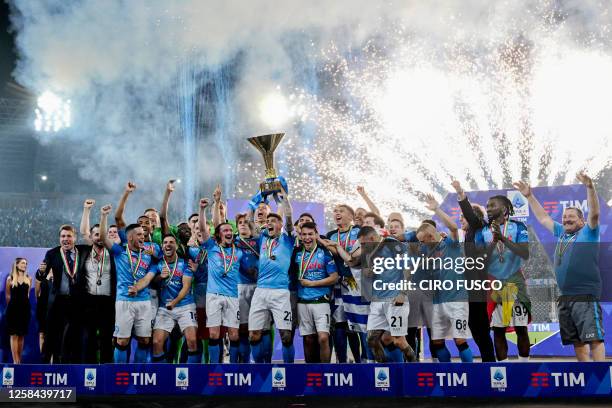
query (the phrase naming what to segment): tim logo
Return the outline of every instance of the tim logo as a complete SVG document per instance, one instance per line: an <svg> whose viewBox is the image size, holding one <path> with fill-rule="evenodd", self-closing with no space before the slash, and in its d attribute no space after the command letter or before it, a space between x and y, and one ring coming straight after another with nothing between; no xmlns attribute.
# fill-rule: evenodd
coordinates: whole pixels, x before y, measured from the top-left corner
<svg viewBox="0 0 612 408"><path fill-rule="evenodd" d="M177 367L175 371L176 388L177 387L181 387L185 388L189 386L189 372L187 367Z"/></svg>
<svg viewBox="0 0 612 408"><path fill-rule="evenodd" d="M328 387L342 387L346 386L351 387L353 386L353 380L352 373L307 373L306 378L306 386L313 387L322 387L324 383Z"/></svg>
<svg viewBox="0 0 612 408"><path fill-rule="evenodd" d="M115 376L115 384L123 386L131 385L144 386L156 385L156 373L139 373L117 372ZM129 380L131 376L131 381Z"/></svg>
<svg viewBox="0 0 612 408"><path fill-rule="evenodd" d="M531 374L531 387L541 387L545 388L550 386L559 387L577 387L575 386L583 387L585 386L584 373L559 373L561 372L554 373L536 372ZM553 381L550 381L551 377Z"/></svg>
<svg viewBox="0 0 612 408"><path fill-rule="evenodd" d="M251 386L251 373L244 374L242 373L226 373L210 372L208 375L208 386L221 386L225 385L230 386Z"/></svg>
<svg viewBox="0 0 612 408"><path fill-rule="evenodd" d="M490 380L491 388L495 389L504 390L507 388L507 380L506 367L490 367L490 376L491 374Z"/></svg>
<svg viewBox="0 0 612 408"><path fill-rule="evenodd" d="M283 367L273 367L271 373L272 382L272 386L273 388L277 388L284 389L286 386L286 375L285 368Z"/></svg>
<svg viewBox="0 0 612 408"><path fill-rule="evenodd" d="M2 373L2 385L5 386L13 386L14 384L14 368L12 367L4 367Z"/></svg>
<svg viewBox="0 0 612 408"><path fill-rule="evenodd" d="M96 375L97 373L96 368L86 368L84 372L84 385L85 387L94 388L96 387Z"/></svg>
<svg viewBox="0 0 612 408"><path fill-rule="evenodd" d="M375 383L375 388L388 389L390 386L390 382L389 367L374 367Z"/></svg>
<svg viewBox="0 0 612 408"><path fill-rule="evenodd" d="M420 387L434 387L434 382L441 387L456 387L460 386L467 387L468 385L467 377L467 373L435 373L435 377L437 377L437 382L434 377L434 373L430 372L417 372L417 385Z"/></svg>
<svg viewBox="0 0 612 408"><path fill-rule="evenodd" d="M31 372L30 383L32 385L37 385L60 386L60 385L67 386L67 373L59 374L61 373L49 373L35 372Z"/></svg>

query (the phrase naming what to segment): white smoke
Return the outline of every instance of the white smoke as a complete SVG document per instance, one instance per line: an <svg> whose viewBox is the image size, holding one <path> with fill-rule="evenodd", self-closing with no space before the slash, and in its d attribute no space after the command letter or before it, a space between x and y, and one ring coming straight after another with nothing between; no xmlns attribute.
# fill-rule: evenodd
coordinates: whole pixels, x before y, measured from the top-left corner
<svg viewBox="0 0 612 408"><path fill-rule="evenodd" d="M453 59L442 53L446 45L455 44L472 52L506 46L521 37L539 55L562 50L594 50L610 57L610 23L612 19L607 2L594 0L548 1L434 0L393 1L339 0L278 1L274 0L164 1L125 0L83 1L50 0L44 1L14 0L12 22L17 31L17 45L20 59L15 75L21 84L39 93L49 89L73 101L75 128L70 136L83 177L100 182L110 191L117 191L127 179L133 179L144 188L157 192L163 188L164 180L180 176L183 166L182 140L177 138L176 87L178 72L188 61L208 72L216 72L235 62L238 75L230 89L217 90L226 100L226 121L217 131L215 141L198 147L198 181L207 183L221 181L221 173L233 171L237 152L248 147L243 139L249 136L278 130L261 121L258 105L264 95L277 89L293 90L304 64L317 65L331 44L345 55L370 40L375 41L392 56L398 37L405 41L418 43L436 59ZM532 156L545 150L545 146L536 146ZM518 165L511 176L522 176ZM503 174L491 176L502 181ZM291 55L297 49L301 55Z"/></svg>

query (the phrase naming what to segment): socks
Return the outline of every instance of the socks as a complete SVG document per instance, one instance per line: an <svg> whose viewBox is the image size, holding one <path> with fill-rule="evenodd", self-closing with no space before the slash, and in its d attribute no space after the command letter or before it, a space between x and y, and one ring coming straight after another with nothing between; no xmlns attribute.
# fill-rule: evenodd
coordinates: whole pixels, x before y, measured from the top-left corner
<svg viewBox="0 0 612 408"><path fill-rule="evenodd" d="M295 351L294 346L295 345L291 344L288 346L283 345L282 348L283 359L284 363L294 363Z"/></svg>
<svg viewBox="0 0 612 408"><path fill-rule="evenodd" d="M272 358L273 350L273 343L271 331L267 330L262 332L262 336L261 340L262 344L262 362L270 363Z"/></svg>
<svg viewBox="0 0 612 408"><path fill-rule="evenodd" d="M519 355L518 357L518 361L521 362L529 362L529 358L531 357L528 356L524 357Z"/></svg>
<svg viewBox="0 0 612 408"><path fill-rule="evenodd" d="M187 363L192 364L197 364L201 363L201 354L197 349L192 351L188 351L187 358Z"/></svg>
<svg viewBox="0 0 612 408"><path fill-rule="evenodd" d="M337 325L334 330L334 346L336 350L336 358L338 363L347 363L347 332L346 328L341 325Z"/></svg>
<svg viewBox="0 0 612 408"><path fill-rule="evenodd" d="M209 352L210 364L219 364L220 360L220 349L219 345L220 341L219 339L209 339Z"/></svg>
<svg viewBox="0 0 612 408"><path fill-rule="evenodd" d="M249 341L247 336L243 337L241 337L239 341L239 352L240 362L243 363L250 363L250 355L251 351Z"/></svg>
<svg viewBox="0 0 612 408"><path fill-rule="evenodd" d="M203 339L202 342L202 349L203 359L203 363L207 364L210 362L209 357L209 340L207 339Z"/></svg>
<svg viewBox="0 0 612 408"><path fill-rule="evenodd" d="M392 343L388 344L390 345L384 346L385 356L387 360L387 361L394 362L400 362L398 363L404 362L404 356L401 350L398 348Z"/></svg>
<svg viewBox="0 0 612 408"><path fill-rule="evenodd" d="M449 362L451 361L451 357L450 352L446 346L445 344L438 346L434 346L435 348L437 358L439 362Z"/></svg>
<svg viewBox="0 0 612 408"><path fill-rule="evenodd" d="M257 341L251 341L250 344L251 352L255 363L264 363L263 343L262 339L261 339Z"/></svg>
<svg viewBox="0 0 612 408"><path fill-rule="evenodd" d="M467 342L457 346L460 356L462 362L473 362L473 355L471 350Z"/></svg>
<svg viewBox="0 0 612 408"><path fill-rule="evenodd" d="M240 343L238 340L234 341L230 341L230 346L229 351L230 359L230 363L239 363L239 347Z"/></svg>
<svg viewBox="0 0 612 408"><path fill-rule="evenodd" d="M138 344L134 357L134 362L137 363L146 363L148 358L149 348L149 346L143 346L140 344Z"/></svg>
<svg viewBox="0 0 612 408"><path fill-rule="evenodd" d="M128 362L128 358L127 351L128 347L127 345L125 346L115 345L114 354L114 363L126 363Z"/></svg>
<svg viewBox="0 0 612 408"><path fill-rule="evenodd" d="M163 351L162 353L156 354L152 354L152 358L151 359L152 363L159 363L164 362L166 358L166 355Z"/></svg>

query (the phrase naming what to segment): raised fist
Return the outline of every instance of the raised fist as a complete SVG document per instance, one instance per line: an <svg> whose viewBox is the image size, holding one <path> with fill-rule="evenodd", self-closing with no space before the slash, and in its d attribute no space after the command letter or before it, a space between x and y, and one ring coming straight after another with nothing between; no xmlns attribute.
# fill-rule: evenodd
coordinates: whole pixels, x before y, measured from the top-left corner
<svg viewBox="0 0 612 408"><path fill-rule="evenodd" d="M130 193L136 190L136 184L130 181L129 180L126 186L125 191Z"/></svg>
<svg viewBox="0 0 612 408"><path fill-rule="evenodd" d="M103 216L107 216L111 212L112 208L112 206L110 205L106 205L101 208L101 213Z"/></svg>
<svg viewBox="0 0 612 408"><path fill-rule="evenodd" d="M206 198L201 198L199 204L201 209L203 209L207 208L209 204L209 200Z"/></svg>
<svg viewBox="0 0 612 408"><path fill-rule="evenodd" d="M84 203L84 208L87 209L91 209L95 204L95 200L93 199L86 199Z"/></svg>

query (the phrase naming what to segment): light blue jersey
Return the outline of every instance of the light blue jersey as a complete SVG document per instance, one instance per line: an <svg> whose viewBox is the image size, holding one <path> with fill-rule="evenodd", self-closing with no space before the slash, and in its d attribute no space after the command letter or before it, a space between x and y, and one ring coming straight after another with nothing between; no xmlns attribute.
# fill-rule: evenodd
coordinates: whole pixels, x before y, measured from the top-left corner
<svg viewBox="0 0 612 408"><path fill-rule="evenodd" d="M272 239L266 230L260 235L259 242L259 251L260 255L259 262L259 270L257 286L262 288L277 289L289 289L289 270L291 262L291 257L294 247L295 238L284 232L278 237Z"/></svg>
<svg viewBox="0 0 612 408"><path fill-rule="evenodd" d="M198 264L198 269L193 273L194 279L194 284L206 284L208 281L208 255L207 250L201 247L189 247L189 256L191 260Z"/></svg>
<svg viewBox="0 0 612 408"><path fill-rule="evenodd" d="M436 248L436 256L442 260L441 264L442 268L434 270L433 275L434 279L443 282L448 282L447 285L452 285L453 289L449 290L438 290L434 293L433 300L434 304L453 302L468 301L468 294L464 284L465 280L464 273L457 273L455 266L457 263L457 259L462 259L463 255L460 243L447 236L442 239ZM462 281L463 286L458 282Z"/></svg>
<svg viewBox="0 0 612 408"><path fill-rule="evenodd" d="M314 251L307 251L303 248L298 250L296 254L293 269L297 274L298 282L297 290L299 299L308 300L313 300L325 297L330 298L332 288L333 284L329 286L309 287L302 286L299 282L299 278L311 281L320 281L337 272L335 263L330 253L321 247L317 246Z"/></svg>
<svg viewBox="0 0 612 408"><path fill-rule="evenodd" d="M379 274L375 274L373 277L372 301L391 301L401 293L398 288L389 286L389 284L398 285L402 283L405 279L404 269L398 268L395 264L390 268L384 268L383 272ZM394 238L388 237L383 240L377 251L371 257L373 262L375 258L385 258L394 259L398 256L401 258L408 253L408 246Z"/></svg>
<svg viewBox="0 0 612 408"><path fill-rule="evenodd" d="M490 257L488 267L488 272L497 279L504 281L508 279L522 268L524 263L523 259L514 253L502 243L498 242ZM511 241L517 243L529 243L527 227L522 222L508 221L500 227L501 232ZM488 225L477 231L474 241L478 244L483 244L490 245L493 240L493 233Z"/></svg>
<svg viewBox="0 0 612 408"><path fill-rule="evenodd" d="M227 247L222 247L211 237L201 245L208 251L208 278L207 293L216 294L237 298L238 296L239 271L243 258L243 251L234 245Z"/></svg>
<svg viewBox="0 0 612 408"><path fill-rule="evenodd" d="M116 299L127 301L139 301L150 300L149 288L147 287L141 290L134 296L128 296L128 287L131 286L151 272L152 262L151 256L143 251L138 252L132 251L128 251L127 246L123 246L115 243L109 251L114 258L117 276L117 290Z"/></svg>
<svg viewBox="0 0 612 408"><path fill-rule="evenodd" d="M592 228L587 224L574 234L565 234L562 224L555 222L553 233L558 240L554 256L555 273L559 289L562 295L591 295L599 299L601 295L602 283L599 267L599 255L600 227Z"/></svg>
<svg viewBox="0 0 612 408"><path fill-rule="evenodd" d="M178 296L183 287L183 276L193 278L193 274L189 267L188 262L179 257L176 263L172 262L167 264L168 268L170 271L169 277L161 280L161 298L159 304L161 308ZM185 296L176 306L177 307L193 304L194 302L193 296L192 296L191 287ZM166 264L163 259L161 261L153 265L151 271L160 275L163 269Z"/></svg>

